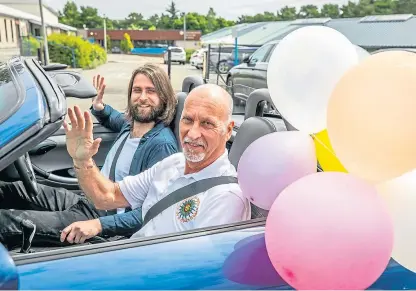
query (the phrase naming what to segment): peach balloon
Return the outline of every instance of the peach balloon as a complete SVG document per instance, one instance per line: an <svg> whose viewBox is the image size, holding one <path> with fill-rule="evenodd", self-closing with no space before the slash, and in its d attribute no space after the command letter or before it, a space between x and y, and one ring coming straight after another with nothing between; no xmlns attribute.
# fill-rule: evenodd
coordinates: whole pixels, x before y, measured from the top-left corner
<svg viewBox="0 0 416 291"><path fill-rule="evenodd" d="M374 183L392 179L415 168L416 164L416 54L404 51L388 51L372 55L368 57L345 73L336 86L329 100L327 112L328 136L335 153L348 172Z"/></svg>

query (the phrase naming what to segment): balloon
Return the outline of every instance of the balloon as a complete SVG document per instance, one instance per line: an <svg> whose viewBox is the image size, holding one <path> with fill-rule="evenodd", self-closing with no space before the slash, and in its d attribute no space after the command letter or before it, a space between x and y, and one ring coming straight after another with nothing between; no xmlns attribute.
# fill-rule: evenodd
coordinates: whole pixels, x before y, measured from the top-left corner
<svg viewBox="0 0 416 291"><path fill-rule="evenodd" d="M392 254L392 258L404 267L416 273L416 251L415 253L416 240L416 169L397 178L378 184L377 188L381 196L385 201L392 217L395 232L394 235L394 244Z"/></svg>
<svg viewBox="0 0 416 291"><path fill-rule="evenodd" d="M327 130L324 130L314 136L314 140L316 151L317 159L321 167L324 171L328 171L347 172L336 156L331 145L328 137Z"/></svg>
<svg viewBox="0 0 416 291"><path fill-rule="evenodd" d="M281 40L273 52L269 62L267 74L267 85L273 102L276 108L287 121L297 129L311 134L319 132L326 128L326 112L328 100L334 87L344 72L359 62L357 52L350 41L341 33L331 28L323 26L307 26L293 31Z"/></svg>
<svg viewBox="0 0 416 291"><path fill-rule="evenodd" d="M348 172L367 180L376 183L392 179L412 170L416 164L416 118L415 109L416 101L415 97L416 87L416 54L402 51L387 51L370 56L346 73L337 85L329 101L327 114L328 124L328 135L337 157Z"/></svg>
<svg viewBox="0 0 416 291"><path fill-rule="evenodd" d="M355 45L354 45L358 56L358 60L361 61L371 55L370 54L370 53L364 49L359 46Z"/></svg>
<svg viewBox="0 0 416 291"><path fill-rule="evenodd" d="M278 197L271 208L267 219L265 235L267 248L272 264L284 280L295 289L308 290L314 289L325 290L361 290L365 289L375 282L384 271L389 262L393 244L393 228L391 219L384 203L374 186L348 173L332 172L320 172L303 177L286 188Z"/></svg>
<svg viewBox="0 0 416 291"><path fill-rule="evenodd" d="M237 169L238 173L239 184L244 195L255 205L263 209L268 210L280 192L290 184L303 176L317 172L317 166L315 150L313 140L308 134L298 131L283 131L265 135L251 143L241 156Z"/></svg>
<svg viewBox="0 0 416 291"><path fill-rule="evenodd" d="M266 249L264 234L258 235L260 236L249 237L249 240L239 247L235 247L234 251L225 261L223 267L223 272L226 278L234 282L247 285L262 286L274 286L272 287L287 285L285 281L281 278L272 265Z"/></svg>

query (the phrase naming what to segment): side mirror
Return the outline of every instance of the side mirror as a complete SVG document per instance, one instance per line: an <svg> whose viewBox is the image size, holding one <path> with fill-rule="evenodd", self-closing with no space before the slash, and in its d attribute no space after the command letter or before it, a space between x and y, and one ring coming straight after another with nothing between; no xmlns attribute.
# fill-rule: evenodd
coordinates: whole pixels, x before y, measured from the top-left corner
<svg viewBox="0 0 416 291"><path fill-rule="evenodd" d="M13 260L4 246L0 243L0 267L1 265L0 272L0 289L3 290L18 290L18 274L16 266Z"/></svg>
<svg viewBox="0 0 416 291"><path fill-rule="evenodd" d="M82 99L87 99L95 97L98 94L95 88L91 82L87 81L85 77L84 77L78 73L71 71L49 71L48 74L56 83L56 84L60 86L64 93L66 97L72 97Z"/></svg>
<svg viewBox="0 0 416 291"><path fill-rule="evenodd" d="M243 63L249 63L250 61L250 56L245 56L243 60Z"/></svg>

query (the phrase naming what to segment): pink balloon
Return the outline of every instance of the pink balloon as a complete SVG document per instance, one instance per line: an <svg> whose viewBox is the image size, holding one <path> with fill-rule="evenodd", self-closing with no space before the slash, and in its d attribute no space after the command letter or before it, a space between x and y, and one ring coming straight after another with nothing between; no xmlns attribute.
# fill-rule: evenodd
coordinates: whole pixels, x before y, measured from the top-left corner
<svg viewBox="0 0 416 291"><path fill-rule="evenodd" d="M252 203L261 208L269 210L274 201L281 191L293 182L302 177L317 171L317 161L314 142L312 138L306 133L298 131L285 131L268 134L254 141L244 152L238 164L238 174L239 184L243 193Z"/></svg>
<svg viewBox="0 0 416 291"><path fill-rule="evenodd" d="M363 290L369 287L378 279L385 269L391 256L393 244L393 225L387 209L382 199L378 194L375 187L347 173L333 172L321 172L304 177L290 185L281 193L272 206L267 219L265 236L267 251L274 267L286 282L296 289L345 290Z"/></svg>

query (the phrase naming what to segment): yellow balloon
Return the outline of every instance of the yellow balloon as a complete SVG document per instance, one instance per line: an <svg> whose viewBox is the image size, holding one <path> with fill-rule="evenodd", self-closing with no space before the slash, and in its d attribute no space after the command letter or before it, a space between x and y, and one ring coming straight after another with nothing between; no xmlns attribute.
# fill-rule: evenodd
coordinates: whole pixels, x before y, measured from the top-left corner
<svg viewBox="0 0 416 291"><path fill-rule="evenodd" d="M416 170L413 170L397 178L380 183L376 185L377 190L385 202L393 222L394 230L394 242L392 254L392 258L404 267L416 273L416 254L415 250L416 240L416 184Z"/></svg>
<svg viewBox="0 0 416 291"><path fill-rule="evenodd" d="M319 163L321 167L324 171L332 171L343 172L347 173L347 171L338 159L335 154L329 139L328 135L327 130L324 130L314 135L314 140L316 151L317 158Z"/></svg>

